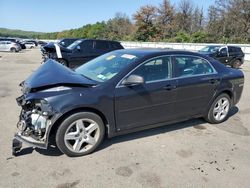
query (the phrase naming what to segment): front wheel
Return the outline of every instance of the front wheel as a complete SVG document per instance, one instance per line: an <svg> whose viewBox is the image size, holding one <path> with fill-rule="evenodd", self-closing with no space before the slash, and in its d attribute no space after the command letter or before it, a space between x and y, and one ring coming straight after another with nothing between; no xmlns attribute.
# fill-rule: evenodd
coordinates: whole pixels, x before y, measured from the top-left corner
<svg viewBox="0 0 250 188"><path fill-rule="evenodd" d="M11 48L10 51L13 53L18 51L14 48Z"/></svg>
<svg viewBox="0 0 250 188"><path fill-rule="evenodd" d="M56 143L59 149L65 154L69 156L74 157L86 155L94 151L101 143L104 137L105 130L103 122L101 118L97 115L93 113L89 112L80 112L70 116L64 120L58 129L56 135Z"/></svg>
<svg viewBox="0 0 250 188"><path fill-rule="evenodd" d="M241 65L241 61L237 59L238 60L235 60L232 66L232 68L239 69Z"/></svg>
<svg viewBox="0 0 250 188"><path fill-rule="evenodd" d="M206 117L204 118L210 123L217 124L222 122L226 120L228 118L228 114L231 107L231 101L230 97L226 94L221 94L216 98L210 108Z"/></svg>
<svg viewBox="0 0 250 188"><path fill-rule="evenodd" d="M68 64L66 60L62 59L58 59L58 62L63 65L66 66L68 66Z"/></svg>

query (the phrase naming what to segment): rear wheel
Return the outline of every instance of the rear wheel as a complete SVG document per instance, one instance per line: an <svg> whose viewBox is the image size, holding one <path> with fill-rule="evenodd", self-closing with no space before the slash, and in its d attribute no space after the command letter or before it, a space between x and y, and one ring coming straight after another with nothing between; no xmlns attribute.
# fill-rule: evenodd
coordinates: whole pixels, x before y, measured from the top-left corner
<svg viewBox="0 0 250 188"><path fill-rule="evenodd" d="M216 124L220 123L224 121L228 118L228 114L231 107L231 100L229 96L227 94L223 93L216 98L211 106L205 119L210 123Z"/></svg>
<svg viewBox="0 0 250 188"><path fill-rule="evenodd" d="M239 69L240 65L241 67L241 62L238 58L237 60L235 60L232 66L234 68Z"/></svg>
<svg viewBox="0 0 250 188"><path fill-rule="evenodd" d="M56 135L56 143L59 149L66 155L74 157L86 155L94 151L101 143L104 137L105 130L103 122L101 118L97 115L93 113L89 112L80 112L70 116L64 120L58 129Z"/></svg>

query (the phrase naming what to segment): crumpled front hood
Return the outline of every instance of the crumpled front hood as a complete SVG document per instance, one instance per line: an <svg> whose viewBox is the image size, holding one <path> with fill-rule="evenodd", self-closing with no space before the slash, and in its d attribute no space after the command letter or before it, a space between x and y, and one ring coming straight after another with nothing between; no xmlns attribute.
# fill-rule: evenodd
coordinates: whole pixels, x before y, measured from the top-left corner
<svg viewBox="0 0 250 188"><path fill-rule="evenodd" d="M96 82L90 80L76 73L72 70L66 67L51 59L47 61L42 65L32 74L23 82L19 85L22 85L24 90L26 90L22 92L28 92L37 91L58 86L71 86L88 87L92 86L96 84Z"/></svg>
<svg viewBox="0 0 250 188"><path fill-rule="evenodd" d="M42 47L41 48L43 52L52 53L52 52L56 52L55 43L53 42L51 42L46 45ZM71 50L62 46L58 44L58 46L59 46L61 51L63 52L67 52L68 53L73 52Z"/></svg>

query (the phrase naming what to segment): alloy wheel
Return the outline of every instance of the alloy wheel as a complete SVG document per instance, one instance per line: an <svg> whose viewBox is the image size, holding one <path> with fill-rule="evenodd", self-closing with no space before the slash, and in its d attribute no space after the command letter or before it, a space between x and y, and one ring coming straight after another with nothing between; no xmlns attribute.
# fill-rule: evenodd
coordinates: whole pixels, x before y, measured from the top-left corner
<svg viewBox="0 0 250 188"><path fill-rule="evenodd" d="M87 151L91 149L97 142L100 138L100 129L97 123L94 121L90 119L79 119L72 123L68 128L65 133L64 137L64 141L67 148L73 152L78 153L86 152Z"/></svg>
<svg viewBox="0 0 250 188"><path fill-rule="evenodd" d="M227 115L229 111L230 104L229 100L225 97L221 98L216 102L216 104L214 106L213 112L213 116L215 120L220 121L224 119Z"/></svg>

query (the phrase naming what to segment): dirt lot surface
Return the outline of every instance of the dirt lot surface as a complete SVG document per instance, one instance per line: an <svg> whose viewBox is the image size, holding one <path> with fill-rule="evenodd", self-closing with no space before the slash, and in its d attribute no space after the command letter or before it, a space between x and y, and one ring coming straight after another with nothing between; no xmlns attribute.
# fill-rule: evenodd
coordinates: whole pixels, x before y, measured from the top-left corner
<svg viewBox="0 0 250 188"><path fill-rule="evenodd" d="M35 49L13 54L0 52L0 130L0 187L20 187L24 188L53 187L61 188L78 187L92 187L101 188L110 187L121 188L152 187L156 188L177 187L249 187L250 183L250 87L250 62L246 62L242 68L245 74L245 83L243 95L239 104L231 112L229 120L219 125L211 125L200 119L185 122L122 136L111 139L106 139L99 149L94 154L78 158L70 158L53 148L46 150L27 148L23 150L19 157L11 157L11 142L16 129L16 125L20 109L14 99L21 94L18 84L40 66L41 56L39 49Z"/></svg>

